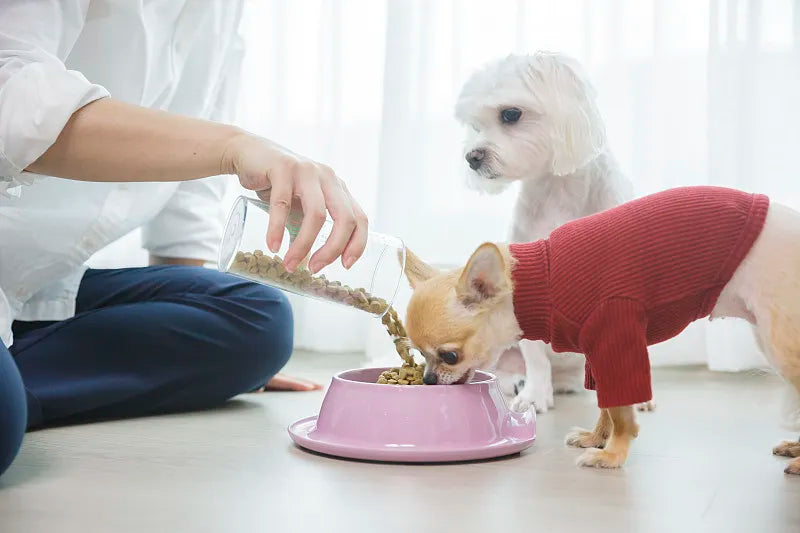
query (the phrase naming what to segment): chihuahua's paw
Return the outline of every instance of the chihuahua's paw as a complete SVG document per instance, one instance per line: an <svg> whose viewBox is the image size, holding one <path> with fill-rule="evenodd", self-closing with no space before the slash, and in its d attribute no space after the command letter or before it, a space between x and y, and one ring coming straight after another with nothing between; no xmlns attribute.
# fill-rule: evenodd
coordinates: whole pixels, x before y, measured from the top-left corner
<svg viewBox="0 0 800 533"><path fill-rule="evenodd" d="M786 467L784 471L787 474L800 475L800 457L790 462Z"/></svg>
<svg viewBox="0 0 800 533"><path fill-rule="evenodd" d="M794 441L782 441L781 443L773 448L773 454L776 455L788 457L800 457L800 442Z"/></svg>
<svg viewBox="0 0 800 533"><path fill-rule="evenodd" d="M651 400L643 403L636 404L636 407L637 411L644 412L650 412L655 410L656 406L655 400Z"/></svg>
<svg viewBox="0 0 800 533"><path fill-rule="evenodd" d="M606 439L599 435L596 435L593 431L588 431L578 427L574 427L565 437L565 444L569 446L581 448L603 448L606 443Z"/></svg>
<svg viewBox="0 0 800 533"><path fill-rule="evenodd" d="M580 455L576 462L577 466L583 466L601 468L619 468L624 464L626 457L623 453L614 453L601 449L588 449Z"/></svg>

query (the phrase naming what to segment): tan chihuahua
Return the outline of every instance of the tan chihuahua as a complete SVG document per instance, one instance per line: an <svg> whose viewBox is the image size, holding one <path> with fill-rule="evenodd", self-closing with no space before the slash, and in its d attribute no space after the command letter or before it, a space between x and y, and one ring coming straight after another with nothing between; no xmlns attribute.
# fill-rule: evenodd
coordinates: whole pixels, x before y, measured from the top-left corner
<svg viewBox="0 0 800 533"><path fill-rule="evenodd" d="M551 343L556 351L574 351L587 355L587 387L596 389L601 412L594 431L576 429L565 438L568 445L589 449L578 458L578 465L614 468L625 464L631 440L638 434L633 404L650 399L647 346L678 334L689 322L704 317L737 317L750 321L768 360L788 383L795 401L800 393L800 213L761 197L717 188L684 188L660 193L560 227L547 239L525 245L483 244L474 252L464 268L441 273L408 251L406 274L414 292L408 306L406 324L410 340L426 359L425 384L457 384L467 382L477 369L492 369L503 352L524 337ZM796 458L787 466L786 473L800 474L800 442L784 441L772 453ZM540 299L548 303L543 312L528 302L536 290L547 294ZM793 429L800 428L800 413L795 402L789 413ZM712 282L705 283L702 273L707 271ZM620 351L621 363L614 362L615 351Z"/></svg>

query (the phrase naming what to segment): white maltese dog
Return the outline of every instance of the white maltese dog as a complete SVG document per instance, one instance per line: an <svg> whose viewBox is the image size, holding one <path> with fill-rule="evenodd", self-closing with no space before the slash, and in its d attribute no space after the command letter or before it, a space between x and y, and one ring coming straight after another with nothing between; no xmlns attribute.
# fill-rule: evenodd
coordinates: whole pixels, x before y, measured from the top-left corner
<svg viewBox="0 0 800 533"><path fill-rule="evenodd" d="M522 181L514 212L510 242L527 242L547 237L555 228L569 221L611 208L632 198L632 185L621 173L606 145L605 128L595 101L595 92L577 62L563 55L539 52L533 55L513 55L490 64L472 75L462 88L455 110L456 117L468 130L464 153L468 166L467 174L470 185L482 191L498 193L515 181ZM585 363L581 354L554 354L548 345L541 342L521 341L518 349L508 350L498 366L498 377L504 393L509 396L515 395L510 407L520 412L534 406L537 412L545 412L553 406L553 392L573 392L582 389ZM651 410L653 404L639 407ZM526 365L522 378L522 359Z"/></svg>

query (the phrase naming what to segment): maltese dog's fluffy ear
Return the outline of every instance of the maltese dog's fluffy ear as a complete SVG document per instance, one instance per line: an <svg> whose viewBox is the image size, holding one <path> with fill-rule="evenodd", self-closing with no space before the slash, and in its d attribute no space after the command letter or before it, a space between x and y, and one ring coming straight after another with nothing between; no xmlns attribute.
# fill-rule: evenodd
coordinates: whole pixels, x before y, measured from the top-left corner
<svg viewBox="0 0 800 533"><path fill-rule="evenodd" d="M595 101L595 92L579 64L568 56L544 52L539 52L533 56L532 76L543 76L545 82L536 84L547 88L553 93L546 97L542 96L548 102L547 113L553 115L553 129L551 133L553 152L553 174L558 175L566 175L574 172L588 163L603 151L606 141L604 125Z"/></svg>

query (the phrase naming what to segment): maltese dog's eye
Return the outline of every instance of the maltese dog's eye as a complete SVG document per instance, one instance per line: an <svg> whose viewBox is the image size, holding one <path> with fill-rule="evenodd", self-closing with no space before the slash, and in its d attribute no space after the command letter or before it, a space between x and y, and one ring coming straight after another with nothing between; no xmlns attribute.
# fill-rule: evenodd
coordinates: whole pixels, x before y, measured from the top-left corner
<svg viewBox="0 0 800 533"><path fill-rule="evenodd" d="M438 355L441 360L446 364L453 365L457 363L458 357L457 353L453 351L441 351Z"/></svg>
<svg viewBox="0 0 800 533"><path fill-rule="evenodd" d="M508 124L515 123L521 118L522 112L519 108L511 107L513 108L507 108L502 110L500 114L501 121Z"/></svg>

